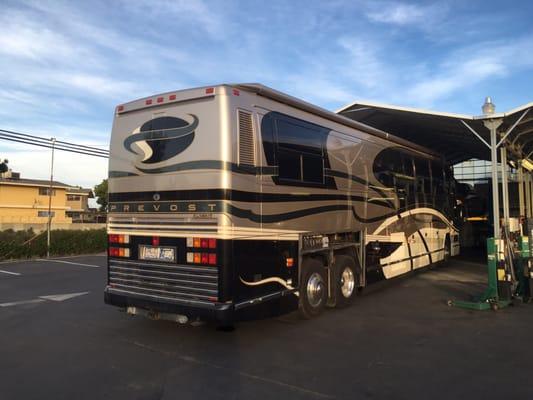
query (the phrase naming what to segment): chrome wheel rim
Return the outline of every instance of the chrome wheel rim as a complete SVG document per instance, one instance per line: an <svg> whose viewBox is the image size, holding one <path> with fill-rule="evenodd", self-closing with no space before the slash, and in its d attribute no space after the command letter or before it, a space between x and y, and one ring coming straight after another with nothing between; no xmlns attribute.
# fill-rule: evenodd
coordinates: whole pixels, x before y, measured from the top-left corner
<svg viewBox="0 0 533 400"><path fill-rule="evenodd" d="M324 281L321 275L315 272L310 277L308 281L307 288L307 297L310 305L314 308L319 307L323 300L323 294L325 289L324 285Z"/></svg>
<svg viewBox="0 0 533 400"><path fill-rule="evenodd" d="M355 277L353 272L351 268L347 267L343 270L341 277L341 289L342 295L346 298L350 298L353 293L355 286Z"/></svg>

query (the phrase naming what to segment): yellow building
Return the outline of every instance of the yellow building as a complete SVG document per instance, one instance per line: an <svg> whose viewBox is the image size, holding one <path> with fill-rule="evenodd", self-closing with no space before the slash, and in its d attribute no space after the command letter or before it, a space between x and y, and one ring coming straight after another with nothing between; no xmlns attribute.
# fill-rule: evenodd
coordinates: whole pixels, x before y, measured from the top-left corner
<svg viewBox="0 0 533 400"><path fill-rule="evenodd" d="M67 208L66 215L71 218L73 222L92 222L94 219L94 213L90 212L88 203L88 199L94 197L93 193L91 189L86 189L79 187L69 187L66 192L66 204Z"/></svg>
<svg viewBox="0 0 533 400"><path fill-rule="evenodd" d="M40 224L48 222L48 214L49 202L51 197L51 214L53 223L73 223L73 218L68 214L72 210L76 212L87 211L87 199L91 191L86 189L74 188L66 184L56 181L52 182L51 196L50 197L50 181L30 179L21 179L18 173L9 172L1 175L0 180L0 223L27 223ZM87 194L77 194L81 190Z"/></svg>

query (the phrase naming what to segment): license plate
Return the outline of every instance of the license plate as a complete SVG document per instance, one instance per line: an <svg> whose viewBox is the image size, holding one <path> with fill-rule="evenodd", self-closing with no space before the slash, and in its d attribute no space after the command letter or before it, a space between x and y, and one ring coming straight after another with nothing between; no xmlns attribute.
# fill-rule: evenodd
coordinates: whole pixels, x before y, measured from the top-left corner
<svg viewBox="0 0 533 400"><path fill-rule="evenodd" d="M139 248L139 259L144 260L156 261L171 262L176 262L176 248L172 247L152 246L145 245L141 245Z"/></svg>

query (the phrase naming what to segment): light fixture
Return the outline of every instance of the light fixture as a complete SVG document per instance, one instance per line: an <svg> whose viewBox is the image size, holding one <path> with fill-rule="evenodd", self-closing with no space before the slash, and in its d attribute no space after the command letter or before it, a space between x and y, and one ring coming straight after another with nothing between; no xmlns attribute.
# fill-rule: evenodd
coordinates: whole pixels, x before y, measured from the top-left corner
<svg viewBox="0 0 533 400"><path fill-rule="evenodd" d="M485 100L485 102L482 107L482 111L484 115L494 114L495 110L495 106L490 96L487 96Z"/></svg>

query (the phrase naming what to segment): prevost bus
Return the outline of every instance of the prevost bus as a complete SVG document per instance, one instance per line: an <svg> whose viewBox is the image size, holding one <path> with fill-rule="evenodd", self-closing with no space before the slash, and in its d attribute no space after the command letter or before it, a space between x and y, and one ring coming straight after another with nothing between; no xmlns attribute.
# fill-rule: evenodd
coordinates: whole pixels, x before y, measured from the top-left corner
<svg viewBox="0 0 533 400"><path fill-rule="evenodd" d="M119 105L115 111L110 148L108 224L109 252L105 302L126 309L129 313L182 322L198 318L227 323L270 310L281 312L299 309L305 318L317 316L326 307L343 307L350 304L361 288L376 279L389 279L449 258L459 252L458 232L452 218L455 204L453 178L441 159L424 148L258 84L240 84L197 88L166 93Z"/></svg>

